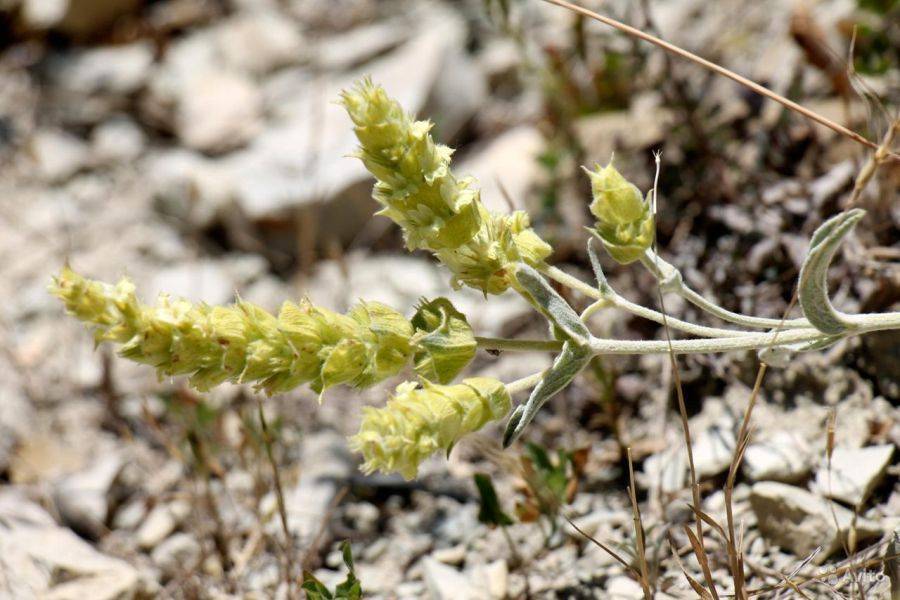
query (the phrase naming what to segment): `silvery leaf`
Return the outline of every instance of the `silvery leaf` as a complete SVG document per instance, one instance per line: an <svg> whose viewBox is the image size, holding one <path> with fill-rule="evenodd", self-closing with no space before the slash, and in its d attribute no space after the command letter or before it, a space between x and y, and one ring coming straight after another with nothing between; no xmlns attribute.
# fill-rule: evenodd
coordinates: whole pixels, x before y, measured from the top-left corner
<svg viewBox="0 0 900 600"><path fill-rule="evenodd" d="M503 438L503 446L508 447L519 437L541 407L552 397L567 386L574 378L590 361L593 355L589 348L582 346L578 346L568 340L564 345L562 350L544 376L533 390L528 400L513 411L508 422Z"/></svg>
<svg viewBox="0 0 900 600"><path fill-rule="evenodd" d="M852 209L836 216L823 223L812 236L810 250L800 271L799 284L799 301L806 317L815 328L827 334L839 334L844 332L850 327L843 315L834 308L828 296L827 279L827 270L841 242L865 214L863 209Z"/></svg>

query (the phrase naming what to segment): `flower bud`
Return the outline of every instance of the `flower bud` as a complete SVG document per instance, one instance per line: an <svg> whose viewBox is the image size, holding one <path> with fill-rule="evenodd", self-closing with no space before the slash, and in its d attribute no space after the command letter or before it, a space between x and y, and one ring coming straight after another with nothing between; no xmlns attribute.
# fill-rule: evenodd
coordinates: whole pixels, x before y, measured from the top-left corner
<svg viewBox="0 0 900 600"><path fill-rule="evenodd" d="M421 462L438 451L448 452L462 436L478 430L490 421L501 418L509 411L511 403L509 393L501 382L488 378L470 378L457 385L447 386L423 381L421 387L414 382L404 382L397 387L394 395L383 408L366 407L359 433L350 440L352 447L363 454L365 460L363 470L370 473L376 470L387 472L398 472L406 479L414 478Z"/></svg>
<svg viewBox="0 0 900 600"><path fill-rule="evenodd" d="M611 256L621 264L627 264L640 258L647 249L651 247L655 236L655 222L650 202L644 199L637 187L628 181L610 163L605 167L596 166L595 172L585 169L591 180L593 200L590 206L590 210L597 220L593 233L599 238Z"/></svg>

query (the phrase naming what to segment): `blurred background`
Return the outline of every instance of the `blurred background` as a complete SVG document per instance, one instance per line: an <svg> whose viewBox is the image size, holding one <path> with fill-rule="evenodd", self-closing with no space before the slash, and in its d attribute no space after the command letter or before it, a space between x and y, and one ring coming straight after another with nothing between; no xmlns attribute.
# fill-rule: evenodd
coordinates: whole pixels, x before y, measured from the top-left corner
<svg viewBox="0 0 900 600"><path fill-rule="evenodd" d="M90 336L45 289L66 262L83 275L112 282L127 274L148 303L161 292L220 305L239 296L271 310L302 295L340 312L359 298L380 300L408 314L420 296L450 295L480 335L543 335L524 302L512 294L489 298L449 289L448 276L427 254L406 254L397 227L373 215L372 180L355 158L352 125L336 101L341 90L368 74L415 115L433 120L436 139L455 148L454 171L478 178L484 202L493 210L525 209L565 270L589 280L584 247L591 189L579 166L610 161L646 192L654 180L654 150L662 153L658 226L661 255L681 268L692 286L732 310L779 318L790 302L812 230L846 205L867 149L727 80L562 8L534 0L0 0L0 486L0 598L288 598L283 572L287 554L330 586L345 574L337 544L349 538L366 594L383 598L641 598L641 589L620 565L566 525L560 513L628 555L631 522L623 448L632 446L657 587L674 598L692 595L666 541L689 517L680 431L671 391L672 371L666 357L604 359L545 408L528 435L533 445L500 453L496 426L423 466L419 481L361 475L344 439L357 428L361 405L383 403L394 382L362 392L332 389L320 407L307 389L264 402L284 489L292 546L287 552L252 389L225 385L204 398L94 346ZM821 540L757 528L758 513L791 506L791 492L823 493L819 473L830 410L849 468L874 464L840 501L860 514L860 547L883 557L900 511L894 446L900 443L900 339L895 331L846 342L767 374L755 436L736 494L755 586L777 582L818 545L831 548L827 522L808 525ZM895 0L639 0L583 1L585 5L716 61L880 143L900 105L900 4ZM846 312L896 310L900 301L900 164L885 163L858 201L869 213L832 270L835 300ZM721 484L734 447L734 431L758 367L754 353L685 358L679 363L710 514L722 511ZM550 356L479 354L470 372L511 380L549 365ZM605 262L612 286L635 302L656 306L655 282L646 272ZM480 521L474 472L490 473L514 525L498 527ZM602 311L592 324L598 335L662 340L657 325ZM792 484L769 504L752 502L755 485L773 480ZM673 297L667 311L697 322L705 318ZM874 578L870 597L890 597L890 581ZM715 578L727 581L726 564L718 561ZM533 466L558 455L547 473ZM834 545L829 565L847 554Z"/></svg>

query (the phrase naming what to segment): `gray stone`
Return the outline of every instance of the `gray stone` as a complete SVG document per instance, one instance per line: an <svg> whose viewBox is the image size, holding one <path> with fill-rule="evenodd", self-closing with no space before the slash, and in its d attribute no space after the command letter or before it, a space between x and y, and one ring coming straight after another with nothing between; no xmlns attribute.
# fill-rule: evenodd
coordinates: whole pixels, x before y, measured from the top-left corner
<svg viewBox="0 0 900 600"><path fill-rule="evenodd" d="M40 31L52 28L77 37L89 36L107 28L117 19L126 14L135 10L140 4L140 0L23 0L20 15L22 23L27 29Z"/></svg>
<svg viewBox="0 0 900 600"><path fill-rule="evenodd" d="M153 561L167 577L172 578L180 574L192 572L199 564L201 557L201 546L194 537L186 533L176 533L161 543L153 550L151 557Z"/></svg>
<svg viewBox="0 0 900 600"><path fill-rule="evenodd" d="M59 130L41 130L34 135L31 141L29 150L36 164L38 171L44 179L54 183L67 179L85 166L89 157L88 149L85 143L74 136Z"/></svg>
<svg viewBox="0 0 900 600"><path fill-rule="evenodd" d="M342 197L354 186L368 180L369 176L359 161L348 157L358 144L351 123L342 106L334 103L342 90L349 88L364 75L385 86L406 110L419 115L428 104L437 81L444 76L444 70L460 49L465 37L465 24L456 13L438 5L429 5L416 11L416 35L392 52L366 65L362 70L323 84L304 73L297 77L281 80L280 89L269 92L281 118L269 128L258 135L248 147L226 159L236 184L236 199L245 214L254 219L283 218L298 207ZM334 227L360 227L370 220L372 206L366 184L359 206L355 204L336 219L319 221ZM453 135L473 113L462 115L448 111L444 116L453 118L439 123L443 139ZM474 110L470 104L457 101L466 94L455 88L452 92L459 105ZM437 105L447 104L447 91L429 115L438 116ZM364 214L354 215L351 211L365 206ZM443 32L439 37L431 34L436 28Z"/></svg>
<svg viewBox="0 0 900 600"><path fill-rule="evenodd" d="M816 485L819 492L828 497L845 502L853 506L862 506L876 486L882 481L893 456L894 448L893 444L857 448L835 447L832 457L830 471L825 460L817 470Z"/></svg>
<svg viewBox="0 0 900 600"><path fill-rule="evenodd" d="M389 20L365 25L323 39L318 43L315 54L312 59L319 68L331 72L343 70L358 66L373 57L384 53L396 47L409 37L409 29L397 20Z"/></svg>
<svg viewBox="0 0 900 600"><path fill-rule="evenodd" d="M525 201L531 188L536 184L540 175L540 168L536 158L545 146L544 138L537 129L531 126L519 126L502 134L468 156L455 168L458 174L476 178L481 189L481 199L489 209L504 213L510 211L510 207L505 198L503 190L507 192L514 209L527 209Z"/></svg>
<svg viewBox="0 0 900 600"><path fill-rule="evenodd" d="M507 597L509 585L509 571L507 563L503 558L486 564L479 564L475 566L471 573L471 578L485 594L488 598L498 600L502 599Z"/></svg>
<svg viewBox="0 0 900 600"><path fill-rule="evenodd" d="M213 34L220 54L225 65L234 70L254 74L263 74L283 66L298 62L305 57L301 35L295 23L274 11L262 10L248 13L238 13L216 27Z"/></svg>
<svg viewBox="0 0 900 600"><path fill-rule="evenodd" d="M326 430L308 435L303 442L302 462L304 466L298 484L284 494L289 526L302 540L309 540L320 531L322 521L334 497L342 483L353 471L353 463L346 446L346 438L333 431Z"/></svg>
<svg viewBox="0 0 900 600"><path fill-rule="evenodd" d="M483 590L478 590L472 582L463 573L432 558L427 557L422 560L423 573L429 596L433 600L481 600L487 597Z"/></svg>
<svg viewBox="0 0 900 600"><path fill-rule="evenodd" d="M80 600L86 598L105 600L132 598L149 591L150 583L126 562L100 553L69 530L58 526L43 509L15 492L0 492L0 579L3 583L4 593L9 593L11 598L45 598L57 600Z"/></svg>
<svg viewBox="0 0 900 600"><path fill-rule="evenodd" d="M182 143L190 148L206 152L219 153L242 146L261 129L262 95L254 83L242 75L218 71L209 71L190 78L181 89L175 116L175 132Z"/></svg>
<svg viewBox="0 0 900 600"><path fill-rule="evenodd" d="M606 589L607 597L611 600L641 600L644 596L642 588L640 584L632 578L625 576L617 576L612 578L608 581Z"/></svg>
<svg viewBox="0 0 900 600"><path fill-rule="evenodd" d="M155 547L172 533L184 520L190 512L190 506L186 501L177 500L170 503L157 505L144 519L136 533L136 540L139 546L144 549L150 549Z"/></svg>
<svg viewBox="0 0 900 600"><path fill-rule="evenodd" d="M99 47L60 56L51 62L51 73L58 85L68 92L85 95L100 94L126 95L138 91L145 83L151 66L154 60L154 49L150 42L137 42L129 45Z"/></svg>
<svg viewBox="0 0 900 600"><path fill-rule="evenodd" d="M797 487L775 482L761 482L751 487L750 502L757 519L759 530L771 542L801 557L807 557L821 546L821 550L812 561L817 565L842 546L842 541L849 533L851 526L855 528L856 539L861 541L884 533L878 523L862 518L854 520L854 514L844 507Z"/></svg>
<svg viewBox="0 0 900 600"><path fill-rule="evenodd" d="M88 469L67 476L60 481L54 492L54 499L60 515L65 522L77 531L98 538L102 535L109 508L109 493L113 483L124 465L121 455L111 454L102 457L92 463Z"/></svg>
<svg viewBox="0 0 900 600"><path fill-rule="evenodd" d="M109 120L101 124L94 129L91 136L91 142L94 161L98 164L128 162L136 160L144 150L146 142L146 137L140 127L126 116Z"/></svg>
<svg viewBox="0 0 900 600"><path fill-rule="evenodd" d="M789 431L778 431L766 439L762 439L749 445L744 454L742 465L745 474L751 479L757 481L771 480L789 483L798 481L807 475L811 468L812 450L802 437Z"/></svg>

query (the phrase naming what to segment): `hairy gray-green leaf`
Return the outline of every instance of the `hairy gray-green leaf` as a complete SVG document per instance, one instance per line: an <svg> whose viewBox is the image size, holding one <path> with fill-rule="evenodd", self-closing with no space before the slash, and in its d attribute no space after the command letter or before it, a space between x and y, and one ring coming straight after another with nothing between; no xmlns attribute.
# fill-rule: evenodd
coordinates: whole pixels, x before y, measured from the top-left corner
<svg viewBox="0 0 900 600"><path fill-rule="evenodd" d="M475 356L477 345L473 332L464 314L458 311L448 299L441 297L430 301L422 300L419 305L415 314L411 321L416 330L416 334L412 340L415 347L414 359L416 372L426 379L443 384L450 383L471 360Z"/></svg>
<svg viewBox="0 0 900 600"><path fill-rule="evenodd" d="M799 301L806 317L815 328L827 334L841 334L851 327L844 315L837 311L830 302L827 285L827 270L841 242L865 214L863 209L853 209L835 216L821 225L812 236L809 253L801 269L799 279Z"/></svg>
<svg viewBox="0 0 900 600"><path fill-rule="evenodd" d="M521 434L534 417L539 409L552 397L567 386L574 378L590 361L593 354L587 346L578 346L571 341L567 341L551 367L533 390L528 400L513 411L508 422L503 438L504 447L510 446Z"/></svg>
<svg viewBox="0 0 900 600"><path fill-rule="evenodd" d="M517 264L516 279L527 294L532 298L543 314L569 338L580 346L586 345L591 336L589 331L579 317L566 301L558 294L536 270L524 263Z"/></svg>

